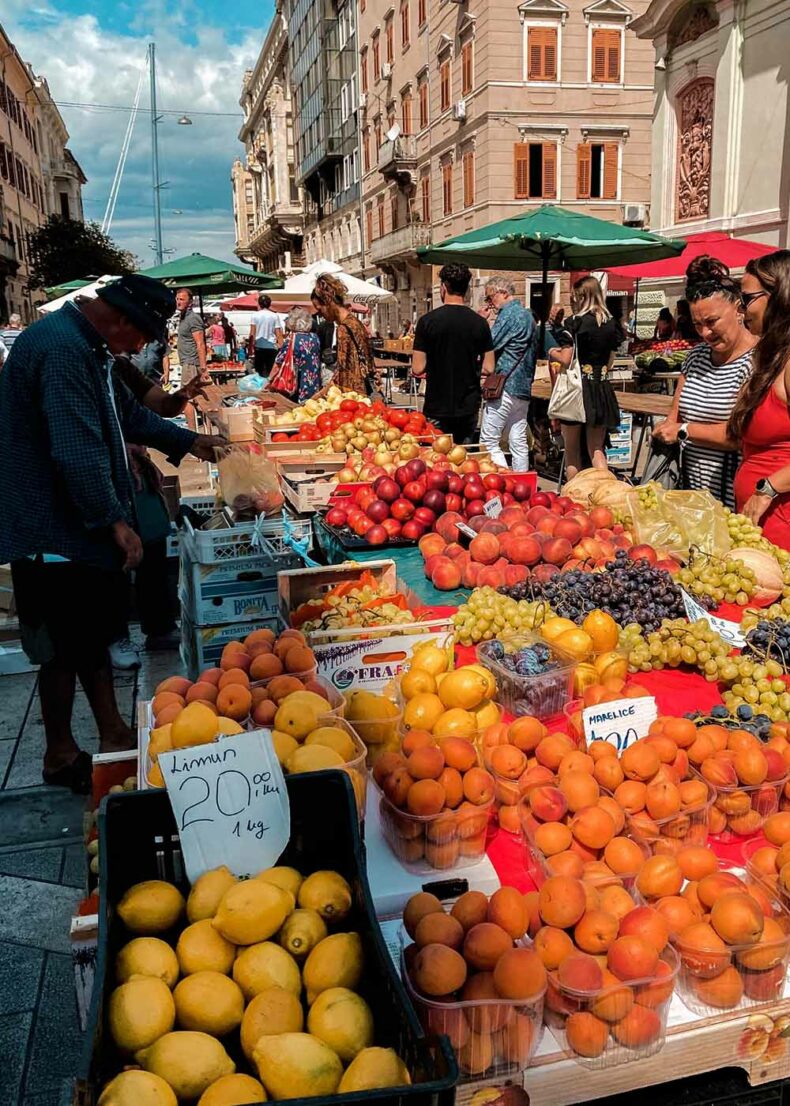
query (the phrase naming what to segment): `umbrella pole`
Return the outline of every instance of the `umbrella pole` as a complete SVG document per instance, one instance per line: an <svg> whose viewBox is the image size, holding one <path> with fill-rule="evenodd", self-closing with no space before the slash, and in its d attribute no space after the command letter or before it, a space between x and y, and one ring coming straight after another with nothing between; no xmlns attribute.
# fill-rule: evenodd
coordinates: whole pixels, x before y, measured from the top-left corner
<svg viewBox="0 0 790 1106"><path fill-rule="evenodd" d="M542 357L545 347L545 341L546 321L548 310L547 306L548 286L548 270L549 242L544 242L541 249L543 265L542 266L542 283L541 302L542 308L541 313L539 343L539 347Z"/></svg>
<svg viewBox="0 0 790 1106"><path fill-rule="evenodd" d="M635 283L635 291L634 314L634 332L633 336L635 340L637 336L638 314L638 302L640 278L636 276Z"/></svg>
<svg viewBox="0 0 790 1106"><path fill-rule="evenodd" d="M205 315L204 314L204 310L202 292L199 288L198 292L198 296L200 312L201 316Z"/></svg>

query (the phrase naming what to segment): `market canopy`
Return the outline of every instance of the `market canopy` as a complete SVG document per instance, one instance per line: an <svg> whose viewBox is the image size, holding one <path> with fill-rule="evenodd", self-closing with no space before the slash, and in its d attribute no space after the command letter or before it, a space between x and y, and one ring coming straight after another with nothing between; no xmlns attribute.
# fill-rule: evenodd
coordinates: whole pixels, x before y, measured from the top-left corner
<svg viewBox="0 0 790 1106"><path fill-rule="evenodd" d="M251 289L282 288L282 279L228 261L212 258L196 252L152 268L141 270L139 274L161 281L170 288L185 286L196 292L211 292L215 294L230 293Z"/></svg>
<svg viewBox="0 0 790 1106"><path fill-rule="evenodd" d="M49 287L44 290L46 295L52 298L59 298L71 292L75 292L89 285L96 278L86 278L84 279L77 279L61 283L61 284Z"/></svg>
<svg viewBox="0 0 790 1106"><path fill-rule="evenodd" d="M298 273L286 279L281 291L283 297L309 297L313 290L318 276L328 272L338 278L346 287L349 298L359 302L379 301L392 298L393 294L372 281L363 280L346 272L336 263L323 259L309 265Z"/></svg>
<svg viewBox="0 0 790 1106"><path fill-rule="evenodd" d="M116 274L108 274L91 281L76 280L60 286L61 292L56 299L37 305L37 310L43 313L49 313L58 309L68 302L80 296L92 299L96 298L98 290L107 284L121 278Z"/></svg>
<svg viewBox="0 0 790 1106"><path fill-rule="evenodd" d="M776 246L734 238L725 232L708 232L688 236L682 253L663 260L617 267L606 267L610 274L637 279L668 279L684 277L688 266L695 258L709 254L726 264L731 270L743 269L749 260L774 252Z"/></svg>
<svg viewBox="0 0 790 1106"><path fill-rule="evenodd" d="M457 262L481 269L514 271L543 270L544 276L549 270L602 269L618 263L639 263L673 257L681 253L685 244L683 240L667 239L647 231L629 227L550 204L544 204L518 215L449 239L441 244L422 247L417 250L419 260L424 263L442 265L448 262Z"/></svg>

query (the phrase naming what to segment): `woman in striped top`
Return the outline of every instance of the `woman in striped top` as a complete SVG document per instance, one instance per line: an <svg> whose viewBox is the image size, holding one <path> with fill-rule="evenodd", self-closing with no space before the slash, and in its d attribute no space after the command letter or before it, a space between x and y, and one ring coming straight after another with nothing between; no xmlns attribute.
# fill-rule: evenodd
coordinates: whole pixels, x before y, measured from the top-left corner
<svg viewBox="0 0 790 1106"><path fill-rule="evenodd" d="M686 297L689 302L693 321L702 342L687 355L668 418L655 428L654 437L667 444L680 443L683 486L688 489L706 489L728 506L734 506L733 480L738 461L738 444L727 436L727 423L739 392L751 373L751 361L755 338L744 328L740 302L740 286L723 263L708 255L694 260L687 269Z"/></svg>

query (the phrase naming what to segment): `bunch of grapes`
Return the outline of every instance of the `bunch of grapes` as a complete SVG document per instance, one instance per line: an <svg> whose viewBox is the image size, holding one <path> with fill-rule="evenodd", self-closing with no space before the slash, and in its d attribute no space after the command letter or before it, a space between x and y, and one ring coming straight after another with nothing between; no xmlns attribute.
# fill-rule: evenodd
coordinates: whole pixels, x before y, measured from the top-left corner
<svg viewBox="0 0 790 1106"><path fill-rule="evenodd" d="M745 633L764 621L784 620L790 616L790 596L786 596L776 603L764 609L748 609L744 612L741 622L741 628Z"/></svg>
<svg viewBox="0 0 790 1106"><path fill-rule="evenodd" d="M630 653L633 648L644 640L643 628L637 623L632 622L627 624L621 628L618 641L618 647L620 651L626 654Z"/></svg>
<svg viewBox="0 0 790 1106"><path fill-rule="evenodd" d="M783 664L774 659L768 659L762 662L743 655L731 658L731 667L737 668L737 676L733 681L725 680L730 686L721 697L730 712L737 713L741 707L748 706L761 715L765 715L770 721L783 722L790 719L790 691L781 676L784 670ZM731 675L731 670L726 670L726 676Z"/></svg>
<svg viewBox="0 0 790 1106"><path fill-rule="evenodd" d="M458 609L453 617L456 641L464 646L500 637L503 633L535 629L554 613L546 602L514 598L491 587L482 587L473 590L467 602Z"/></svg>
<svg viewBox="0 0 790 1106"><path fill-rule="evenodd" d="M774 545L763 536L762 528L743 515L735 512L725 507L728 529L732 548L745 547L760 549L773 555L781 565L786 566L790 561L790 552Z"/></svg>
<svg viewBox="0 0 790 1106"><path fill-rule="evenodd" d="M766 713L755 713L753 708L750 704L742 703L731 714L728 706L716 705L712 707L709 714L703 711L695 711L689 712L684 716L699 725L716 724L728 729L743 729L753 734L761 740L768 741L772 720Z"/></svg>
<svg viewBox="0 0 790 1106"><path fill-rule="evenodd" d="M629 653L629 666L632 671L649 671L668 667L675 668L685 665L698 668L710 683L718 680L719 662L726 658L731 648L704 618L690 624L684 617L672 620L665 620L659 628L634 644Z"/></svg>
<svg viewBox="0 0 790 1106"><path fill-rule="evenodd" d="M651 484L637 487L637 497L640 508L646 511L652 510L658 508L658 500L655 489Z"/></svg>
<svg viewBox="0 0 790 1106"><path fill-rule="evenodd" d="M591 610L600 609L611 615L622 626L635 622L648 631L658 629L663 619L681 617L684 611L681 593L669 572L651 565L646 559L630 560L624 550L618 550L614 560L607 562L603 571L591 573L576 569L556 574L543 583L529 580L532 592L543 597L559 615L580 623ZM516 585L516 589L506 589L511 596L525 585Z"/></svg>
<svg viewBox="0 0 790 1106"><path fill-rule="evenodd" d="M754 570L746 566L742 561L730 558L726 559L697 550L693 550L686 566L679 571L678 579L685 589L707 608L715 606L724 601L745 606L756 590L756 576Z"/></svg>
<svg viewBox="0 0 790 1106"><path fill-rule="evenodd" d="M746 644L742 654L765 660L772 659L780 663L784 672L790 671L790 621L784 618L779 618L772 620L761 619L746 635Z"/></svg>

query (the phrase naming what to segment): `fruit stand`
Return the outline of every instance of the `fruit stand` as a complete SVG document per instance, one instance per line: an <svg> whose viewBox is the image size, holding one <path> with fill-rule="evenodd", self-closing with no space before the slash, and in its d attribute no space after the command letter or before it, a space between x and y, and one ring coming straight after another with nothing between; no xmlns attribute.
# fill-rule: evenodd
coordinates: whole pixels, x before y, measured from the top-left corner
<svg viewBox="0 0 790 1106"><path fill-rule="evenodd" d="M181 536L182 669L141 710L135 764L139 792L104 798L92 851L99 900L99 962L90 1021L92 1047L79 1080L80 1103L197 1101L199 1105L317 1097L319 1100L565 1106L722 1068L741 1067L753 1086L790 1076L790 556L709 496L630 487L601 472L580 473L559 495L538 491L534 475L499 470L484 454L455 446L414 413L396 416L360 397L327 396L326 407L286 420L258 416L251 485L231 496L221 465L216 497L188 503ZM225 864L195 868L190 817L175 792L202 772L188 812L207 804L216 831L268 829L256 805L276 792L290 799L289 845L251 870L235 857L232 831ZM254 787L237 812L235 793L208 774L218 759L259 750ZM278 474L282 495L262 512L261 472Z"/></svg>

